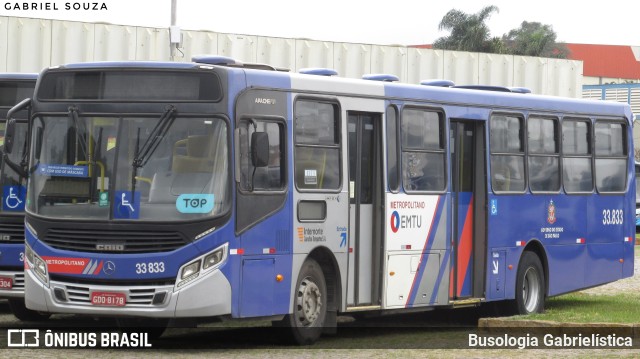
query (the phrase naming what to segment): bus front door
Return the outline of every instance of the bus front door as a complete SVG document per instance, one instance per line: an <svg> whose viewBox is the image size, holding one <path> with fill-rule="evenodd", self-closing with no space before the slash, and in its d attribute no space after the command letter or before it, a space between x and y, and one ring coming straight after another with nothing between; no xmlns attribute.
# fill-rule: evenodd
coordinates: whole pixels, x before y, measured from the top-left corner
<svg viewBox="0 0 640 359"><path fill-rule="evenodd" d="M478 121L451 120L450 139L452 186L453 221L452 230L452 263L450 275L450 299L455 300L470 298L480 298L484 296L484 283L486 243L486 213L484 205L486 201L485 164L485 150L483 125Z"/></svg>

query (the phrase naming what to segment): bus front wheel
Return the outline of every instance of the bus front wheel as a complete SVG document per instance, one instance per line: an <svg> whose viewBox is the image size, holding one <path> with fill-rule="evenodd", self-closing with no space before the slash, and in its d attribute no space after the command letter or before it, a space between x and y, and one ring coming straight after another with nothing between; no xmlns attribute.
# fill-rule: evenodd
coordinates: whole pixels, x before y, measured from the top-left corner
<svg viewBox="0 0 640 359"><path fill-rule="evenodd" d="M544 310L545 292L545 282L544 273L541 262L537 255L530 251L524 251L518 267L516 282L516 296L514 304L516 314L523 314L540 313Z"/></svg>
<svg viewBox="0 0 640 359"><path fill-rule="evenodd" d="M293 300L293 313L286 316L283 320L285 325L290 328L291 338L295 344L302 345L308 345L313 343L318 340L322 333L327 312L327 292L325 278L322 270L319 264L313 259L307 259L302 266L296 285Z"/></svg>
<svg viewBox="0 0 640 359"><path fill-rule="evenodd" d="M46 320L50 317L50 313L43 313L31 310L27 308L23 299L9 299L8 302L10 309L14 316L22 321L42 321Z"/></svg>

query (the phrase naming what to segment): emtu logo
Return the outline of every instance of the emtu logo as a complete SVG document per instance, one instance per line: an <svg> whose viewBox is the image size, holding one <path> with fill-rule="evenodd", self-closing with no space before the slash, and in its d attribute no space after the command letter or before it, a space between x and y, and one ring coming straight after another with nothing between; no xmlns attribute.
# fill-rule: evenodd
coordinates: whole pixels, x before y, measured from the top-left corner
<svg viewBox="0 0 640 359"><path fill-rule="evenodd" d="M391 223L391 228L393 233L397 233L398 230L400 226L400 217L398 212L396 211L395 211L391 214L390 225Z"/></svg>

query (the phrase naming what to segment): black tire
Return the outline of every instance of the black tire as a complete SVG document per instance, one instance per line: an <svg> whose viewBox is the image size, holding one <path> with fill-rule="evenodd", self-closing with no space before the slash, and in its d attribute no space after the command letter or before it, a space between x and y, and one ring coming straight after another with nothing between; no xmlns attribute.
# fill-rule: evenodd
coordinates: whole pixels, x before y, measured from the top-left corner
<svg viewBox="0 0 640 359"><path fill-rule="evenodd" d="M48 320L51 314L34 311L27 308L23 299L9 299L8 301L10 309L14 316L19 319L23 321L43 321Z"/></svg>
<svg viewBox="0 0 640 359"><path fill-rule="evenodd" d="M540 313L544 311L545 292L546 294L545 280L543 268L540 260L536 254L526 250L523 254L518 267L516 282L516 289L514 305L514 310L516 314L524 315L534 313Z"/></svg>
<svg viewBox="0 0 640 359"><path fill-rule="evenodd" d="M117 318L116 321L119 330L124 333L136 333L143 332L148 333L148 337L151 341L160 338L168 326L169 320L167 319L139 318Z"/></svg>
<svg viewBox="0 0 640 359"><path fill-rule="evenodd" d="M313 259L307 259L304 263L298 277L293 295L294 307L294 312L288 315L283 319L282 324L289 328L292 340L294 344L303 345L310 345L317 341L321 336L324 326L327 313L327 292L325 278L322 270L319 264Z"/></svg>

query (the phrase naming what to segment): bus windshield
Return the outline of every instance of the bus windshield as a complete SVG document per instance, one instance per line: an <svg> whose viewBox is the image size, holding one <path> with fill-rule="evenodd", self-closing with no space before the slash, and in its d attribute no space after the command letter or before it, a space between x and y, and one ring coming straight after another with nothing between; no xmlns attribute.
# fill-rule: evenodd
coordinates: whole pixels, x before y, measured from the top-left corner
<svg viewBox="0 0 640 359"><path fill-rule="evenodd" d="M15 171L3 160L3 159L0 155L0 185L3 191L3 201L0 207L3 212L23 212L25 207L26 179L22 177ZM23 157L25 152L27 124L26 121L20 121L15 123L15 134L13 151L8 156L9 160L19 165L27 159ZM0 145L4 145L4 134L6 123L2 122L0 125Z"/></svg>
<svg viewBox="0 0 640 359"><path fill-rule="evenodd" d="M95 220L110 220L182 221L220 216L230 209L228 129L224 119L212 117L180 117L168 112L153 117L113 116L84 116L71 108L67 115L37 117L33 123L29 190L27 210L33 213L55 218L73 218Z"/></svg>

